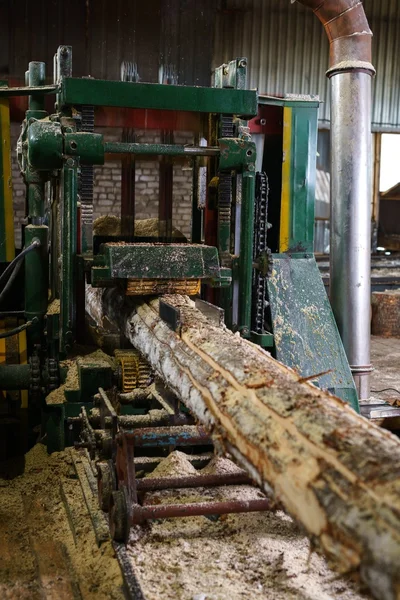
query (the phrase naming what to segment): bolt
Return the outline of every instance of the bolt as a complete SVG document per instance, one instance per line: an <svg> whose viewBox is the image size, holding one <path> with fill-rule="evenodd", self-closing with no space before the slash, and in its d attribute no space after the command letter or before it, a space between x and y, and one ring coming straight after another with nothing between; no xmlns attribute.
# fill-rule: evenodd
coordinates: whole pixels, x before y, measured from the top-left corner
<svg viewBox="0 0 400 600"><path fill-rule="evenodd" d="M241 59L239 62L239 67L243 67L243 68L247 67L247 60L245 59Z"/></svg>
<svg viewBox="0 0 400 600"><path fill-rule="evenodd" d="M63 56L68 56L69 52L68 48L66 46L62 46L60 50L60 54Z"/></svg>
<svg viewBox="0 0 400 600"><path fill-rule="evenodd" d="M70 167L73 167L75 165L75 161L71 158L68 158L66 161L66 165Z"/></svg>
<svg viewBox="0 0 400 600"><path fill-rule="evenodd" d="M260 120L260 125L265 126L266 124L266 120L267 119L263 118L261 119Z"/></svg>

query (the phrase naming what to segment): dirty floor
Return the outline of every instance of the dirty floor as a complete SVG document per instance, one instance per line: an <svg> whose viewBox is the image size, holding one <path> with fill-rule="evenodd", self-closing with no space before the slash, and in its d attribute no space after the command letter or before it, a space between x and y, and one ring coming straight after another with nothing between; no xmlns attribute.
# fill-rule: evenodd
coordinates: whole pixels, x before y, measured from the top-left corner
<svg viewBox="0 0 400 600"><path fill-rule="evenodd" d="M98 547L79 481L72 463L70 450L48 456L44 445L38 443L25 457L24 473L12 479L0 479L0 599L5 600L123 600L122 577L110 541Z"/></svg>
<svg viewBox="0 0 400 600"><path fill-rule="evenodd" d="M251 600L259 598L266 600L364 600L369 598L355 583L336 576L321 557L310 553L308 541L289 517L280 511L240 515L229 515L214 521L200 516L177 520L156 521L146 528L137 528L131 537L129 548L129 559L148 600ZM0 598L6 600L87 600L120 599L124 598L122 577L111 543L105 542L98 546L81 484L77 477L70 450L48 456L43 445L37 444L26 456L22 474L9 479L0 479ZM375 369L372 378L372 389L400 388L400 340L379 338L372 338L372 356ZM167 503L173 501L177 494L182 501L193 501L191 494L205 498L211 491L197 489L181 491L153 493L157 502ZM242 486L230 490L236 496L260 493ZM396 397L396 392L374 392L374 396L384 399ZM210 493L212 498L222 499L226 491L215 489ZM176 473L177 465L167 464L164 475ZM177 466L180 471L191 468L184 460ZM214 464L211 468L221 468Z"/></svg>
<svg viewBox="0 0 400 600"><path fill-rule="evenodd" d="M371 361L374 368L371 378L371 393L372 397L384 400L395 400L400 401L400 338L386 338L375 336L371 336Z"/></svg>

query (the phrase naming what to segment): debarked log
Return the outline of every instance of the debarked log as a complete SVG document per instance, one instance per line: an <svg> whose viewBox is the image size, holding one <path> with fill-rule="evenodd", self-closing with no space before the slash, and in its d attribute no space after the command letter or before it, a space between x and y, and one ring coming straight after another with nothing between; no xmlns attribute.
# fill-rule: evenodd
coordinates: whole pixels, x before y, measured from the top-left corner
<svg viewBox="0 0 400 600"><path fill-rule="evenodd" d="M274 496L307 532L313 547L324 553L332 566L341 573L357 572L377 599L400 599L400 440L394 435L367 421L339 399L307 382L302 382L296 373L273 359L266 351L208 320L186 296L164 296L163 300L179 308L182 322L180 335L171 330L158 314L158 299L136 304L115 290L93 290L86 308L100 327L105 319L117 324L134 346L140 350L160 376L210 432L217 444L222 445L264 490Z"/></svg>

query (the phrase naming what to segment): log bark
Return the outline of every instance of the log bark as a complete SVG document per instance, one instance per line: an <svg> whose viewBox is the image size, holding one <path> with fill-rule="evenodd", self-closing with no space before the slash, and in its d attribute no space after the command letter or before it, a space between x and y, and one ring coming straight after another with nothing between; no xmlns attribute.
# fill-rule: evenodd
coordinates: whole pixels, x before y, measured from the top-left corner
<svg viewBox="0 0 400 600"><path fill-rule="evenodd" d="M183 323L180 335L174 333L158 316L158 300L134 305L116 290L103 292L99 290L91 299L97 310L87 309L102 326L98 306L109 321L117 323L133 345L141 351L160 376L210 432L217 445L223 446L263 489L274 496L305 529L314 548L324 553L331 565L340 573L357 572L377 599L400 599L400 441L397 437L367 421L339 399L300 379L296 373L275 360L265 351L226 329L213 324L184 296L170 296L162 298L180 309Z"/></svg>

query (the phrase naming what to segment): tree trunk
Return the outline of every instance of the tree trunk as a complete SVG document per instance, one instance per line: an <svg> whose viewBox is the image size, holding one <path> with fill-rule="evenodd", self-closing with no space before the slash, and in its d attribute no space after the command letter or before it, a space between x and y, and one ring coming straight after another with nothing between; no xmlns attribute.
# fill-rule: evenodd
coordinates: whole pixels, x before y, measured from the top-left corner
<svg viewBox="0 0 400 600"><path fill-rule="evenodd" d="M400 599L400 443L397 437L367 421L339 399L301 380L295 372L274 360L267 352L227 330L212 323L184 296L167 296L162 299L180 309L182 324L180 335L172 331L158 315L158 300L135 305L116 290L96 291L87 310L102 326L98 309L109 321L117 323L134 346L140 350L160 376L211 433L217 446L223 446L266 492L271 493L305 529L313 546L325 554L333 567L341 573L357 570L376 598Z"/></svg>

